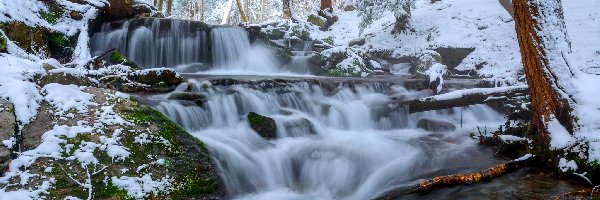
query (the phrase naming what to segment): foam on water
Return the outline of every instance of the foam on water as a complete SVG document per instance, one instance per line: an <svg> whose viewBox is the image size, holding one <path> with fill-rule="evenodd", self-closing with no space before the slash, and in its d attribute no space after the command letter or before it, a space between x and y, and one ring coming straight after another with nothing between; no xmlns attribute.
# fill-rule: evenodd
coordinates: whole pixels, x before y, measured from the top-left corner
<svg viewBox="0 0 600 200"><path fill-rule="evenodd" d="M197 82L183 88L189 88L208 97L203 106L193 106L180 101L167 101L155 96L160 103L155 107L181 124L206 144L213 155L215 162L226 187L229 197L241 199L370 199L393 188L410 185L419 179L443 170L480 170L480 166L493 165L487 161L472 161L484 155L478 148L475 141L468 138L467 133L475 131L475 126L497 127L503 120L502 116L487 106L482 105L438 111L410 114L402 107L388 106L388 95L397 92L410 96L415 94L400 87L381 83L349 85L341 84L335 88L325 88L315 84L301 83L278 85L235 84L226 86L217 86L207 82ZM274 118L277 125L277 140L265 140L251 129L244 116L249 112L254 112ZM451 123L458 127L456 131L442 132L430 132L417 128L417 121L427 118Z"/></svg>

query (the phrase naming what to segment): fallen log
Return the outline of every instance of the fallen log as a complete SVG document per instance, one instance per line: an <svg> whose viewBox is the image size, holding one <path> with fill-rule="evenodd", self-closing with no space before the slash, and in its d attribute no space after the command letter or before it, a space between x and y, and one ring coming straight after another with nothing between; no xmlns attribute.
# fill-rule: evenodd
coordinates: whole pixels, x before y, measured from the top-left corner
<svg viewBox="0 0 600 200"><path fill-rule="evenodd" d="M507 163L497 165L480 172L460 174L440 176L427 180L421 182L415 186L408 189L404 188L390 191L379 197L372 199L375 200L388 200L400 198L403 195L415 193L422 193L429 192L435 189L439 188L470 184L491 180L498 177L526 166L530 164L532 159L535 156L528 154L520 158L513 160Z"/></svg>
<svg viewBox="0 0 600 200"><path fill-rule="evenodd" d="M399 102L398 104L402 106L408 105L409 113L421 112L433 110L438 110L472 105L502 101L506 101L515 97L524 96L528 94L528 86L512 86L510 87L484 88L477 88L454 91L421 99Z"/></svg>

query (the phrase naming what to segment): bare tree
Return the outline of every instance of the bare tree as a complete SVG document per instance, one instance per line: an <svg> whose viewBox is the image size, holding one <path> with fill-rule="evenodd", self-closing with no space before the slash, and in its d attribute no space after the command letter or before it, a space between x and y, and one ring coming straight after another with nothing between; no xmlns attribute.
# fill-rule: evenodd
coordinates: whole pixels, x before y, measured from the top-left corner
<svg viewBox="0 0 600 200"><path fill-rule="evenodd" d="M200 21L204 22L205 20L205 0L200 0L202 1L201 16Z"/></svg>
<svg viewBox="0 0 600 200"><path fill-rule="evenodd" d="M164 0L159 0L159 11L162 12L163 10L163 4Z"/></svg>
<svg viewBox="0 0 600 200"><path fill-rule="evenodd" d="M241 0L236 0L236 3L238 8L241 21L245 23L248 22L248 19L244 11L244 7L243 6Z"/></svg>
<svg viewBox="0 0 600 200"><path fill-rule="evenodd" d="M533 116L532 125L537 129L536 142L539 146L548 146L550 140L548 127L551 122L553 127L559 123L572 135L577 127L576 120L571 111L576 101L572 98L576 95L572 90L573 80L580 71L571 67L565 57L570 53L570 43L568 39L560 0L533 1L529 0L513 0L514 13L517 35L521 51L523 65L532 99Z"/></svg>
<svg viewBox="0 0 600 200"><path fill-rule="evenodd" d="M283 18L286 19L291 19L292 17L292 0L283 0Z"/></svg>
<svg viewBox="0 0 600 200"><path fill-rule="evenodd" d="M167 8L166 12L166 16L171 16L173 1L174 0L167 0L167 5L166 10Z"/></svg>

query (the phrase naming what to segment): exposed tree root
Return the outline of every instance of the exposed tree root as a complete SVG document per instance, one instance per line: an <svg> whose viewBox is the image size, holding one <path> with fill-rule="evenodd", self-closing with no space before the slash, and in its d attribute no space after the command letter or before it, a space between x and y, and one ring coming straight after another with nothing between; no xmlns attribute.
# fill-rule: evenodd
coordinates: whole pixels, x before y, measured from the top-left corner
<svg viewBox="0 0 600 200"><path fill-rule="evenodd" d="M524 157L524 158L513 160L507 163L497 165L480 172L440 176L427 180L421 182L415 186L409 189L400 189L394 190L374 199L375 200L386 200L395 199L407 194L429 192L435 189L439 188L476 183L484 181L488 181L508 173L529 165L531 162L531 157Z"/></svg>

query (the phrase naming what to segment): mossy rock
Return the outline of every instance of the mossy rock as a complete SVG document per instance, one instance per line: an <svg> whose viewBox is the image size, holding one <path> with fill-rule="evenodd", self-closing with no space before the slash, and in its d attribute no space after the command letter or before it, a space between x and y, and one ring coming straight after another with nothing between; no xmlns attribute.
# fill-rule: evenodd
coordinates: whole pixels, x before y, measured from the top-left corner
<svg viewBox="0 0 600 200"><path fill-rule="evenodd" d="M29 53L40 53L48 55L49 51L45 38L49 33L43 29L34 27L29 27L23 23L11 22L9 23L1 24L0 27L5 32L7 36L11 41L15 42L15 44Z"/></svg>
<svg viewBox="0 0 600 200"><path fill-rule="evenodd" d="M5 37L1 35L0 36L0 53L6 53L7 51L7 42L6 37Z"/></svg>
<svg viewBox="0 0 600 200"><path fill-rule="evenodd" d="M128 79L135 82L152 86L157 87L173 87L178 85L183 82L183 78L174 70L169 68L158 68L160 69L155 69L141 70L135 71L127 75Z"/></svg>
<svg viewBox="0 0 600 200"><path fill-rule="evenodd" d="M169 94L167 98L167 99L172 100L181 100L188 101L201 102L205 101L207 97L206 96L205 94L190 92L174 92L170 94Z"/></svg>
<svg viewBox="0 0 600 200"><path fill-rule="evenodd" d="M324 29L326 26L326 19L317 15L311 14L313 15L309 15L307 21L317 26L321 29Z"/></svg>
<svg viewBox="0 0 600 200"><path fill-rule="evenodd" d="M277 129L275 121L273 118L268 117L260 115L254 112L251 112L247 114L247 120L253 130L259 134L261 136L266 139L273 139L277 138Z"/></svg>
<svg viewBox="0 0 600 200"><path fill-rule="evenodd" d="M109 57L109 61L113 64L121 64L129 67L134 70L138 70L142 68L134 62L130 60L119 52L115 50L115 51L112 52Z"/></svg>
<svg viewBox="0 0 600 200"><path fill-rule="evenodd" d="M293 54L292 53L292 49L288 47L284 47L282 48L278 48L276 55L276 56L281 64L285 64L284 65L290 62L292 58Z"/></svg>
<svg viewBox="0 0 600 200"><path fill-rule="evenodd" d="M63 85L67 85L71 84L81 86L94 86L98 85L96 84L89 78L84 76L82 77L66 73L56 72L54 73L49 73L45 76L42 77L38 79L37 83L42 87L43 87L48 84L53 83L58 83Z"/></svg>
<svg viewBox="0 0 600 200"><path fill-rule="evenodd" d="M435 63L442 63L442 58L440 54L434 51L428 51L423 53L423 55L421 55L413 66L411 66L410 70L411 74L416 75L422 75L426 74L426 71L430 69Z"/></svg>
<svg viewBox="0 0 600 200"><path fill-rule="evenodd" d="M132 100L119 104L115 107L115 111L136 124L136 126L144 127L148 127L163 138L172 145L170 149L161 144L152 144L140 145L133 143L136 134L128 135L124 136L125 140L125 144L132 152L132 158L143 159L149 154L155 155L158 157L164 157L168 162L161 171L166 171L175 182L175 190L166 195L171 198L178 199L218 199L223 197L223 189L220 182L207 149L201 141L191 135L184 129L170 120L163 114L149 107Z"/></svg>

